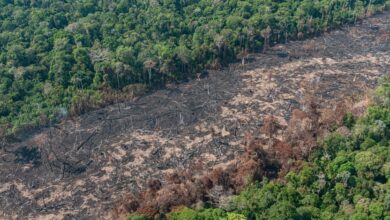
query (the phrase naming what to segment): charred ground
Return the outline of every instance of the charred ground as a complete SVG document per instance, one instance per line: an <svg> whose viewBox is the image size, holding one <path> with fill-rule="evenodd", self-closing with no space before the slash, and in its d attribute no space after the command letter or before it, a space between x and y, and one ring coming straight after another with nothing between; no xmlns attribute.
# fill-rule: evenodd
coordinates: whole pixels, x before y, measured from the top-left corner
<svg viewBox="0 0 390 220"><path fill-rule="evenodd" d="M81 219L107 215L120 199L129 192L136 193L147 189L149 179L157 179L164 184L164 176L178 170L192 169L196 172L203 173L213 168L234 165L246 152L247 140L251 137L264 137L264 119L271 115L277 120L279 125L287 127L291 121L295 108L307 112L307 97L314 97L322 115L321 120L325 122L327 112L340 117L343 112L337 111L340 100L357 115L364 106L364 94L376 85L378 78L389 75L390 57L390 14L386 13L367 20L353 27L349 27L309 40L275 46L266 53L251 55L252 61L244 66L235 64L221 71L211 71L208 77L158 91L134 101L101 109L32 134L20 136L18 140L8 145L0 154L0 197L0 212L2 217L20 219L29 218L74 218ZM303 130L305 116L300 117L299 112L295 111L295 119ZM273 136L280 141L288 137L280 131ZM308 150L303 145L297 149L303 156ZM265 144L264 150L271 145Z"/></svg>

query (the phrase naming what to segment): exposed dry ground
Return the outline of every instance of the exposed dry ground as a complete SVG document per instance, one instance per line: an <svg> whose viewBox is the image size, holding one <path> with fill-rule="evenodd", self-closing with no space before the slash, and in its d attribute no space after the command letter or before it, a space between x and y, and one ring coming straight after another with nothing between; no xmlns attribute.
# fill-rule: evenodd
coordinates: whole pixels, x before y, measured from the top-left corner
<svg viewBox="0 0 390 220"><path fill-rule="evenodd" d="M135 101L98 110L30 135L25 135L0 153L0 218L9 219L88 219L105 218L113 204L129 191L135 192L145 189L147 180L151 178L163 179L163 175L179 168L187 168L200 162L207 168L218 166L231 162L242 153L246 134L258 135L265 115L275 115L281 124L287 124L293 109L305 107L300 104L305 95L314 92L323 107L331 107L340 100L348 100L352 103L364 98L365 92L374 87L380 77L389 75L390 67L390 13L386 13L367 20L356 26L332 32L311 40L276 46L266 54L255 54L251 62L243 66L237 64L221 71L210 72L209 77L165 89L143 97ZM282 56L287 52L290 54L290 58Z"/></svg>

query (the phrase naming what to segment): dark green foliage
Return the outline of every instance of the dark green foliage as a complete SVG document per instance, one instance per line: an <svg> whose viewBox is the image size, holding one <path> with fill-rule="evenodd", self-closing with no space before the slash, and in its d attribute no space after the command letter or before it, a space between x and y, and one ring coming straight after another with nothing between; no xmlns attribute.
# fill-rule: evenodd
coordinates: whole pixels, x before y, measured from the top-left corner
<svg viewBox="0 0 390 220"><path fill-rule="evenodd" d="M353 124L354 126L355 120L355 119L353 115L351 114L353 113L348 113L344 116L343 121L344 126L349 127L347 128L352 128Z"/></svg>
<svg viewBox="0 0 390 220"><path fill-rule="evenodd" d="M115 0L111 1L93 0L65 1L54 0L50 1L37 0L31 1L0 0L0 125L10 124L15 128L25 125L34 125L42 123L41 116L51 120L57 120L59 114L81 105L77 102L80 95L87 92L89 99L82 98L84 103L105 103L106 93L122 92L125 87L131 84L144 84L150 86L161 86L168 81L179 80L187 80L206 66L215 67L234 60L237 54L243 51L259 51L271 42L282 41L307 35L312 35L365 16L367 12L372 13L383 9L390 2L382 0L371 1L365 0L348 1L342 0L287 0L283 1L257 0L242 1L238 0L220 1L198 0L174 1ZM351 127L352 119L346 118L346 125ZM72 113L86 112L83 109Z"/></svg>
<svg viewBox="0 0 390 220"><path fill-rule="evenodd" d="M149 220L151 219L147 217L142 215L133 215L129 217L128 216L128 220Z"/></svg>
<svg viewBox="0 0 390 220"><path fill-rule="evenodd" d="M318 155L311 161L307 161L301 171L297 173L289 173L285 178L285 183L280 183L273 181L265 181L251 185L239 195L232 198L229 209L229 213L236 213L244 215L248 219L354 219L358 220L375 219L389 219L390 213L390 156L389 137L388 133L390 129L390 107L387 103L390 93L383 93L389 84L385 84L378 89L376 105L369 108L364 116L356 121L352 127L352 136L346 137L336 134L325 139L321 149L314 155ZM192 210L186 210L187 213L192 213L195 217L199 213Z"/></svg>
<svg viewBox="0 0 390 220"><path fill-rule="evenodd" d="M199 211L198 212L188 208L184 208L178 212L171 214L168 218L168 219L173 220L246 220L245 216L239 214L233 213L228 213L220 209L206 209Z"/></svg>

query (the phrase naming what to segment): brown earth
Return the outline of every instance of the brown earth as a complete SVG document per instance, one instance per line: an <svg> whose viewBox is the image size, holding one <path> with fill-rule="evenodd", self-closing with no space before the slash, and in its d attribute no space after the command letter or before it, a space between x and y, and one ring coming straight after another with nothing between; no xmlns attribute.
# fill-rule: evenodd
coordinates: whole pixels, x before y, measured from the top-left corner
<svg viewBox="0 0 390 220"><path fill-rule="evenodd" d="M175 171L201 166L203 171L235 163L245 152L247 137L264 137L268 131L263 126L271 114L281 127L289 124L292 117L300 122L296 129L306 129L312 125L304 120L309 108L305 99L311 95L320 106L323 120L342 117L343 111L337 111L340 100L358 115L366 105L365 93L376 86L379 78L389 75L390 55L390 12L369 19L353 27L348 27L305 41L294 42L273 47L265 54L252 54L250 63L243 66L236 63L221 71L211 71L209 77L178 85L172 85L164 89L142 97L135 101L109 107L95 111L32 134L25 134L0 152L0 219L110 219L110 210L129 192L136 193L147 189L149 179L156 179L164 184L165 176ZM281 140L287 137L276 131L272 136ZM278 146L283 150L283 144L277 145L264 144L264 149L268 146Z"/></svg>

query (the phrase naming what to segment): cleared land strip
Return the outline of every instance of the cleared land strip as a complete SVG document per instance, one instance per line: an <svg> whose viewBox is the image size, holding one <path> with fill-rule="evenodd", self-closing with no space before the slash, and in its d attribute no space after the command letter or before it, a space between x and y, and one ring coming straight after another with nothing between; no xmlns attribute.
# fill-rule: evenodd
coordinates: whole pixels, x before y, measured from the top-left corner
<svg viewBox="0 0 390 220"><path fill-rule="evenodd" d="M7 218L24 218L28 217L52 219L68 217L85 218L107 214L116 201L127 192L135 192L145 189L147 180L151 178L162 179L164 175L178 169L192 167L200 162L205 169L231 163L242 154L246 135L261 136L260 131L265 116L272 115L276 117L280 124L287 124L294 109L304 109L303 98L312 93L324 108L332 108L341 100L348 100L353 103L364 99L365 93L375 86L379 78L389 75L390 65L390 14L386 13L367 20L358 25L329 33L310 40L275 46L265 54L252 55L253 60L244 66L237 64L223 70L211 72L209 77L165 89L143 97L133 102L121 104L121 109L116 105L95 111L32 135L13 144L0 154L0 216ZM283 56L287 52L289 57Z"/></svg>

